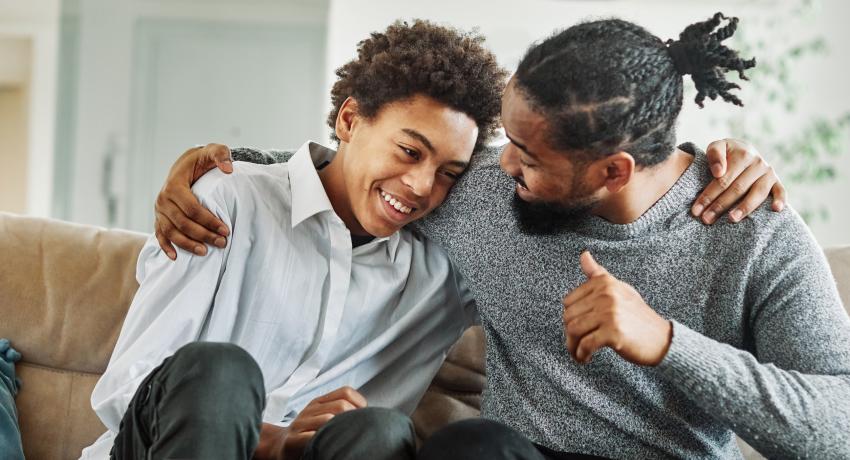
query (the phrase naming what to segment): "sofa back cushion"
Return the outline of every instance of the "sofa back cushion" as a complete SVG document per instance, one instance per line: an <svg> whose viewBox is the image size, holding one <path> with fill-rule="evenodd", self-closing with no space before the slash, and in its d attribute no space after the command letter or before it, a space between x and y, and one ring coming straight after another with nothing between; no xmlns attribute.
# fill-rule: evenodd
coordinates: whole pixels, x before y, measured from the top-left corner
<svg viewBox="0 0 850 460"><path fill-rule="evenodd" d="M90 408L90 395L95 383L107 364L131 300L138 286L135 280L135 264L145 236L140 234L0 213L0 252L3 258L0 264L0 337L8 337L24 357L17 369L23 383L17 402L25 452L28 459L78 458L81 450L103 432L104 428Z"/></svg>

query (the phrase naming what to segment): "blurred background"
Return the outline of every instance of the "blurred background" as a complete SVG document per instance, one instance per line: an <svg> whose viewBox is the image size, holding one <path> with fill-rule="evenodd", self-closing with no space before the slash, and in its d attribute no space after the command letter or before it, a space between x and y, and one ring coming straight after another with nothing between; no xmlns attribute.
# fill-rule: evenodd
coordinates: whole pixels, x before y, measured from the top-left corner
<svg viewBox="0 0 850 460"><path fill-rule="evenodd" d="M151 232L153 201L172 162L189 146L211 142L267 148L294 148L308 139L328 143L328 131L324 126L334 69L353 57L357 42L397 19L425 18L467 29L478 28L505 67L513 69L528 45L560 28L588 19L615 16L638 22L663 39L675 38L685 26L719 11L742 18L734 44L760 62L740 93L746 108L710 101L702 111L692 101L695 92L690 87L679 128L679 137L704 147L712 140L730 136L752 141L780 173L790 192L792 205L806 218L819 242L824 246L850 243L850 94L847 90L850 2L839 0L582 0L467 1L343 0L0 0L0 210Z"/></svg>

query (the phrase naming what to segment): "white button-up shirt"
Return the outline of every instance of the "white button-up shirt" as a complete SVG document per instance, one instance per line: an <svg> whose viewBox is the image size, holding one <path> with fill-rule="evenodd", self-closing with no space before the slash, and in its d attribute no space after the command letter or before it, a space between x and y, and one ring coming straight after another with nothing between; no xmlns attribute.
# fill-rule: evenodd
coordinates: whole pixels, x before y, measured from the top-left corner
<svg viewBox="0 0 850 460"><path fill-rule="evenodd" d="M371 406L393 407L411 413L441 364L448 349L476 318L474 303L444 251L417 234L404 230L353 249L348 229L333 210L314 166L331 159L335 151L307 142L287 164L261 165L236 162L231 176L216 170L205 174L192 189L200 201L232 229L225 249L211 247L204 258L180 250L176 262L167 258L153 236L148 239L137 261L137 278L140 283L107 368L92 393L91 405L109 431L83 452L83 458L107 458L123 416L140 382L161 362L185 344L195 341L215 341L235 343L249 352L261 367L268 399L262 420L286 426L311 399L345 385L361 390Z"/></svg>

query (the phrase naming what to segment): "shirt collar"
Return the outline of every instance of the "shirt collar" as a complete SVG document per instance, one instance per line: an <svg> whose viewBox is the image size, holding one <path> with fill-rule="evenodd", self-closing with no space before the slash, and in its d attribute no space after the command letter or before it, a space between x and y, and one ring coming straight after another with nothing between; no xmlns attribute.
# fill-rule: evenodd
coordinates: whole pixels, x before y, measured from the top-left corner
<svg viewBox="0 0 850 460"><path fill-rule="evenodd" d="M291 219L293 228L308 218L325 211L332 211L333 209L316 169L316 165L329 161L334 157L335 151L313 142L309 141L302 145L288 162L289 174L292 202L292 211Z"/></svg>
<svg viewBox="0 0 850 460"><path fill-rule="evenodd" d="M316 169L316 165L331 161L337 152L310 140L300 147L288 162L290 184L292 201L292 210L291 219L293 228L308 218L325 211L334 211ZM355 249L355 250L375 244L386 241L387 245L388 256L394 261L400 241L399 231L387 237L376 238L374 241Z"/></svg>

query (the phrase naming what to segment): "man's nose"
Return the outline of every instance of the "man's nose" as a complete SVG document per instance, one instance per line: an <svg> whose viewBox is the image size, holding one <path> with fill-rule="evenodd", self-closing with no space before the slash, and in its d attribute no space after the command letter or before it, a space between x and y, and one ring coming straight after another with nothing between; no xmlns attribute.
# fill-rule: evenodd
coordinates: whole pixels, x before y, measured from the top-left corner
<svg viewBox="0 0 850 460"><path fill-rule="evenodd" d="M504 172L513 177L517 177L521 175L521 171L517 149L511 142L503 149L500 159L500 167Z"/></svg>

